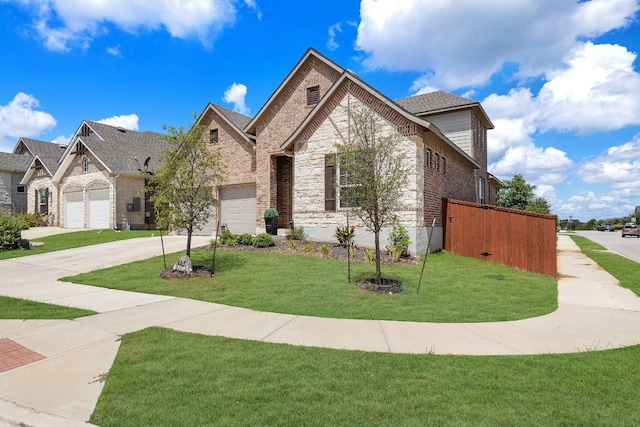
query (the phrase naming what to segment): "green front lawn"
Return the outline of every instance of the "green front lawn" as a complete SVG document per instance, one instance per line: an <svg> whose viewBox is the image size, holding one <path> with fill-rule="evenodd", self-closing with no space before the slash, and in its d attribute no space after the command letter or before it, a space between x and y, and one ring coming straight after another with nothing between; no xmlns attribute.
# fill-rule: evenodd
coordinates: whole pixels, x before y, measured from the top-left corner
<svg viewBox="0 0 640 427"><path fill-rule="evenodd" d="M109 242L141 237L148 237L153 234L158 235L158 231L154 230L135 230L118 232L108 229L101 232L98 230L91 230L66 233L30 240L33 241L43 242L44 246L27 250L18 249L9 251L0 252L0 260L32 255L43 253L56 251Z"/></svg>
<svg viewBox="0 0 640 427"><path fill-rule="evenodd" d="M608 252L606 248L582 236L572 235L571 237L583 252L604 269L615 277L620 283L624 287L628 288L638 295L640 295L640 263L633 261L621 256Z"/></svg>
<svg viewBox="0 0 640 427"><path fill-rule="evenodd" d="M43 303L1 296L0 297L0 319L71 319L94 314L96 313L92 311Z"/></svg>
<svg viewBox="0 0 640 427"><path fill-rule="evenodd" d="M383 276L403 281L406 290L398 294L376 294L364 291L347 282L347 264L343 261L273 253L225 250L217 252L216 272L212 278L188 279L160 279L163 263L160 257L62 279L67 281L117 289L183 297L265 311L325 317L343 318L444 322L482 322L512 320L538 316L554 311L557 307L557 280L543 275L534 274L487 262L443 252L429 255L420 294L416 293L421 268L420 264L383 265ZM375 276L375 267L370 264L352 264L352 276L355 280ZM210 265L212 252L208 250L195 250L191 252L195 264ZM170 266L178 258L179 254L168 256Z"/></svg>
<svg viewBox="0 0 640 427"><path fill-rule="evenodd" d="M413 355L355 352L302 347L202 336L156 328L125 335L116 360L108 375L104 389L90 422L104 427L129 425L142 426L371 426L640 426L640 408L637 402L638 393L637 368L640 357L640 346L607 351L564 355L472 357L464 356Z"/></svg>

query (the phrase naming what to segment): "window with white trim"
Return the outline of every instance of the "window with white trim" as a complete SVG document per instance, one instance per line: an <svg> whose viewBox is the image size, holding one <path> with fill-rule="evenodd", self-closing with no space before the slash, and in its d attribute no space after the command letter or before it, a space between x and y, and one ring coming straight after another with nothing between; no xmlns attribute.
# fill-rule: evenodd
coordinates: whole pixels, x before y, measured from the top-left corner
<svg viewBox="0 0 640 427"><path fill-rule="evenodd" d="M480 204L485 204L485 181L483 178L479 178L478 185L478 200Z"/></svg>
<svg viewBox="0 0 640 427"><path fill-rule="evenodd" d="M84 173L87 173L89 170L89 159L86 157L84 157L82 161L82 169Z"/></svg>
<svg viewBox="0 0 640 427"><path fill-rule="evenodd" d="M340 208L346 208L359 207L360 205L359 197L360 185L356 183L354 174L348 168L349 156L339 154L338 157L338 199Z"/></svg>

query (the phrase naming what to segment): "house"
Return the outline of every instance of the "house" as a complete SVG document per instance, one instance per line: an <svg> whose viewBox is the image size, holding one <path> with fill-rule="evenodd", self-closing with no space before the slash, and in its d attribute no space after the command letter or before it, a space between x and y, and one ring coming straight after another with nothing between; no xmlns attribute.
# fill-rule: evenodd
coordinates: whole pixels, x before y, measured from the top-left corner
<svg viewBox="0 0 640 427"><path fill-rule="evenodd" d="M21 181L34 196L27 199L27 211L46 213L52 218L51 223L64 228L84 228L97 229L110 228L137 229L154 227L154 212L147 195L142 193L150 173L159 163L161 151L167 147L160 134L148 131L139 132L86 120L81 124L65 149L55 161L51 158L35 156Z"/></svg>
<svg viewBox="0 0 640 427"><path fill-rule="evenodd" d="M216 190L221 204L214 213L211 224L219 222L235 233L264 231L263 211L271 206L279 211L278 224L279 228L302 227L311 239L332 240L336 227L345 225L349 209L340 198L340 165L334 161L340 139L349 132L348 110L356 105L374 109L384 120L389 131L399 132L402 136L398 149L404 151L411 170L398 218L408 229L412 242L411 253L424 253L433 217L436 222L430 249L441 249L443 240L442 199L446 197L492 205L498 183L487 171L486 132L494 127L480 103L442 91L393 101L352 73L311 48L301 58L254 117L243 116L213 104L208 104L196 122L210 129L211 149L218 150L227 166L228 180ZM359 229L356 233L357 244L365 246L372 243L374 237Z"/></svg>
<svg viewBox="0 0 640 427"><path fill-rule="evenodd" d="M41 167L54 172L57 166L57 162L65 147L59 144L20 137L12 153L0 153L0 209L13 215L27 212L28 196L26 185L21 182L24 175L34 162ZM37 212L47 215L51 201L48 197L48 193L44 192L42 196L42 203L33 202L40 207L37 211L33 209L29 212ZM34 188L34 200L40 197L39 188Z"/></svg>

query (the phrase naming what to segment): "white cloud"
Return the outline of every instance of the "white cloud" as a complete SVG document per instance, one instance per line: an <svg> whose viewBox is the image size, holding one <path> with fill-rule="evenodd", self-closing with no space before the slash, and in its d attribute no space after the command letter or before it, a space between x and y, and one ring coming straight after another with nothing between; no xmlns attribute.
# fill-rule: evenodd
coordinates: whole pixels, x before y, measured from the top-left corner
<svg viewBox="0 0 640 427"><path fill-rule="evenodd" d="M234 5L234 0L157 0L152 2L145 0L19 0L20 3L30 8L34 14L34 25L37 33L48 49L56 51L66 51L74 47L87 48L91 39L108 31L108 25L112 25L126 31L134 33L143 30L153 31L163 29L176 38L196 38L208 46L221 30L235 21L237 11ZM257 8L254 0L245 0L246 4Z"/></svg>
<svg viewBox="0 0 640 427"><path fill-rule="evenodd" d="M109 47L105 51L109 54L116 57L122 58L122 54L120 50L120 46L118 45L119 46Z"/></svg>
<svg viewBox="0 0 640 427"><path fill-rule="evenodd" d="M131 130L137 131L139 128L139 117L135 114L131 114L127 115L113 116L105 119L97 120L97 122L113 126L120 127Z"/></svg>
<svg viewBox="0 0 640 427"><path fill-rule="evenodd" d="M61 145L65 145L66 147L73 137L74 134L72 134L67 136L63 135L60 135L52 140L51 142Z"/></svg>
<svg viewBox="0 0 640 427"><path fill-rule="evenodd" d="M245 5L247 6L255 12L259 21L262 19L262 13L255 0L244 0Z"/></svg>
<svg viewBox="0 0 640 427"><path fill-rule="evenodd" d="M250 115L250 109L246 106L245 102L245 98L247 93L247 86L243 84L238 84L234 82L224 93L223 101L227 103L233 104L233 110L239 113L246 115Z"/></svg>
<svg viewBox="0 0 640 427"><path fill-rule="evenodd" d="M577 173L580 178L585 182L589 184L607 184L613 189L618 191L622 194L633 194L633 197L640 200L640 156L640 133L630 141L619 146L613 146L597 157L586 159L580 166Z"/></svg>
<svg viewBox="0 0 640 427"><path fill-rule="evenodd" d="M328 28L328 33L327 48L332 51L337 49L339 47L339 43L336 40L336 33L338 33L342 32L342 28L341 23L337 23L332 25Z"/></svg>
<svg viewBox="0 0 640 427"><path fill-rule="evenodd" d="M7 140L9 138L34 137L56 126L57 122L51 114L42 111L38 111L39 101L31 95L19 91L15 96L7 105L0 105L0 142L2 151L11 151L16 141Z"/></svg>
<svg viewBox="0 0 640 427"><path fill-rule="evenodd" d="M362 0L356 47L368 54L365 64L372 68L418 71L426 73L417 83L416 92L422 86L442 87L450 89L484 84L496 72L506 64L517 64L519 78L539 76L556 65L578 40L603 34L609 31L627 26L640 8L637 0L593 0L581 2L565 0L520 0L516 2L506 2L502 0L441 0L427 3L419 0Z"/></svg>

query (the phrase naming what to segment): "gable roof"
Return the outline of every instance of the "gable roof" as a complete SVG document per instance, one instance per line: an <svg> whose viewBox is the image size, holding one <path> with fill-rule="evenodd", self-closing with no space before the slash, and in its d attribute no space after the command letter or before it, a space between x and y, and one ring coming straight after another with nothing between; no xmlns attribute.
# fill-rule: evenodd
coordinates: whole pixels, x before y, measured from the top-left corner
<svg viewBox="0 0 640 427"><path fill-rule="evenodd" d="M323 62L330 67L334 69L340 73L342 73L346 70L323 55L310 46L298 62L276 89L254 117L247 125L244 129L248 134L255 135L255 127L258 120L268 109L270 105L277 97L292 78L309 58L313 57Z"/></svg>
<svg viewBox="0 0 640 427"><path fill-rule="evenodd" d="M210 104L214 107L225 117L229 120L229 122L235 126L239 131L243 131L252 119L252 117L239 113L219 105L215 104Z"/></svg>
<svg viewBox="0 0 640 427"><path fill-rule="evenodd" d="M29 167L33 158L32 156L21 154L10 153L0 152L0 171L8 172L12 172L25 173Z"/></svg>
<svg viewBox="0 0 640 427"><path fill-rule="evenodd" d="M464 158L476 168L480 168L479 163L446 137L441 132L437 127L428 121L418 117L408 112L397 104L359 78L358 76L346 69L341 76L329 90L326 94L307 116L296 130L280 147L283 151L289 148L302 133L311 123L313 119L331 99L341 86L347 82L353 83L373 95L388 107L408 120L426 129L434 134L457 153Z"/></svg>
<svg viewBox="0 0 640 427"><path fill-rule="evenodd" d="M446 91L441 90L434 92L408 97L396 100L396 103L411 113L420 116L446 112L468 108L477 108L481 113L482 117L486 122L489 128L493 128L493 125L479 102L450 93Z"/></svg>
<svg viewBox="0 0 640 427"><path fill-rule="evenodd" d="M150 158L149 169L160 166L160 153L168 147L161 134L149 131L139 132L92 121L86 120L81 124L61 158L61 164L53 178L54 181L59 181L71 162L78 142L82 143L111 174L121 174L131 176L139 176L139 170L146 158ZM83 135L83 129L88 130L88 135Z"/></svg>
<svg viewBox="0 0 640 427"><path fill-rule="evenodd" d="M253 147L255 146L255 141L251 136L244 132L244 129L252 119L251 117L236 112L219 105L211 103L209 103L205 108L196 121L197 124L204 117L208 109L212 109L214 111L225 120L227 124L228 124Z"/></svg>
<svg viewBox="0 0 640 427"><path fill-rule="evenodd" d="M29 155L33 160L33 157L38 157L40 161L51 175L55 173L59 165L59 161L63 154L66 146L51 142L44 141L21 137L14 148L13 153L20 155Z"/></svg>

